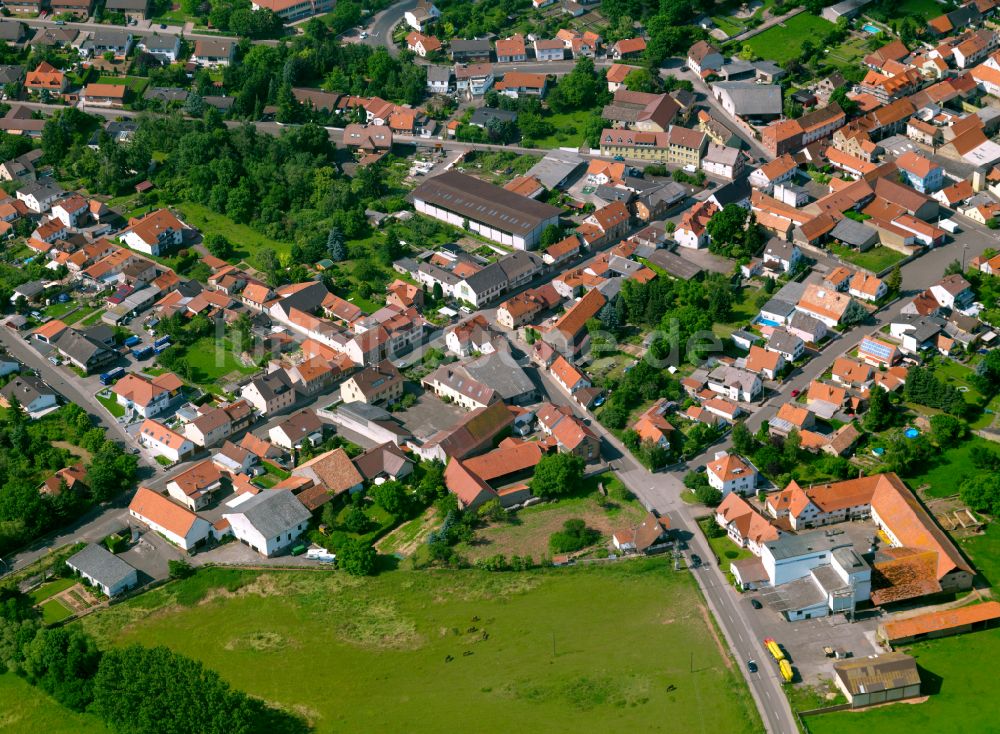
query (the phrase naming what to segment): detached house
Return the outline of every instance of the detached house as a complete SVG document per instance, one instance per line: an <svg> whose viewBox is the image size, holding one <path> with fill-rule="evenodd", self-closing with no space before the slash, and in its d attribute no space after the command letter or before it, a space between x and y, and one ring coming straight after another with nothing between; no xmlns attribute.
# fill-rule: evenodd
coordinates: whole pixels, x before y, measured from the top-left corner
<svg viewBox="0 0 1000 734"><path fill-rule="evenodd" d="M752 493L756 486L758 473L755 467L748 461L737 455L721 452L716 454L714 459L706 465L706 475L710 486L720 491L724 496L733 493L741 495Z"/></svg>
<svg viewBox="0 0 1000 734"><path fill-rule="evenodd" d="M182 244L188 227L167 209L159 209L140 218L129 219L129 226L119 234L119 239L131 248L149 255L158 256Z"/></svg>
<svg viewBox="0 0 1000 734"><path fill-rule="evenodd" d="M266 557L274 556L291 546L305 530L311 517L310 511L288 490L282 489L262 492L237 506L234 512L222 515L230 524L234 537Z"/></svg>
<svg viewBox="0 0 1000 734"><path fill-rule="evenodd" d="M361 402L368 404L387 403L394 403L403 396L404 378L395 366L387 360L370 365L355 373L341 385L341 396L344 403Z"/></svg>
<svg viewBox="0 0 1000 734"><path fill-rule="evenodd" d="M175 463L189 457L195 450L194 443L181 434L152 419L147 418L140 427L138 435L138 442L148 449L156 456L162 456Z"/></svg>

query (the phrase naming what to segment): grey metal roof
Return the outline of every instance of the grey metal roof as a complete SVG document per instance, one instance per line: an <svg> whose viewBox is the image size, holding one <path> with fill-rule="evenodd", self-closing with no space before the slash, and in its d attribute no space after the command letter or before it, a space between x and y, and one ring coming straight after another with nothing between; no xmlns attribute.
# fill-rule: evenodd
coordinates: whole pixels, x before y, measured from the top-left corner
<svg viewBox="0 0 1000 734"><path fill-rule="evenodd" d="M778 314L783 316L787 316L794 312L795 308L794 304L788 302L777 298L772 298L761 307L761 311L773 314Z"/></svg>
<svg viewBox="0 0 1000 734"><path fill-rule="evenodd" d="M493 263L485 268L473 274L465 279L466 284L476 293L485 293L498 288L504 288L509 281L508 277L503 268L497 263Z"/></svg>
<svg viewBox="0 0 1000 734"><path fill-rule="evenodd" d="M179 39L175 36L169 35L163 36L157 33L148 36L144 36L141 40L141 45L148 51L152 52L157 51L166 52L173 51L176 47Z"/></svg>
<svg viewBox="0 0 1000 734"><path fill-rule="evenodd" d="M749 117L780 114L782 110L782 94L780 86L736 81L738 82L720 82L712 85L714 90L718 89L724 91L731 100L736 114Z"/></svg>
<svg viewBox="0 0 1000 734"><path fill-rule="evenodd" d="M112 588L133 576L136 572L135 568L103 547L92 543L68 559L67 564L80 572L85 574L102 585Z"/></svg>
<svg viewBox="0 0 1000 734"><path fill-rule="evenodd" d="M464 369L473 379L490 387L506 401L510 401L536 390L535 385L527 374L511 357L509 351L502 349L494 353L484 355L465 364Z"/></svg>
<svg viewBox="0 0 1000 734"><path fill-rule="evenodd" d="M491 42L487 39L455 39L450 42L450 47L453 55L467 53L484 53L489 54L492 49Z"/></svg>
<svg viewBox="0 0 1000 734"><path fill-rule="evenodd" d="M426 67L427 73L427 82L449 82L453 74L452 68L439 65L430 65Z"/></svg>
<svg viewBox="0 0 1000 734"><path fill-rule="evenodd" d="M799 337L781 329L776 329L771 334L767 343L768 348L772 350L784 353L793 354L800 346L804 344L803 340Z"/></svg>
<svg viewBox="0 0 1000 734"><path fill-rule="evenodd" d="M100 28L94 31L91 41L95 46L110 47L124 47L128 44L131 34L122 29L104 28Z"/></svg>
<svg viewBox="0 0 1000 734"><path fill-rule="evenodd" d="M563 158L551 154L545 156L528 171L526 175L536 177L546 189L554 189L561 185L583 164L579 158Z"/></svg>
<svg viewBox="0 0 1000 734"><path fill-rule="evenodd" d="M765 543L775 559L786 559L821 551L830 552L837 548L850 545L843 535L827 536L824 529L813 530L795 535L782 535L779 539Z"/></svg>
<svg viewBox="0 0 1000 734"><path fill-rule="evenodd" d="M484 107L476 109L469 121L471 124L483 127L487 126L492 120L498 120L502 122L513 122L517 120L517 113L513 111Z"/></svg>
<svg viewBox="0 0 1000 734"><path fill-rule="evenodd" d="M825 329L825 325L817 319L801 311L795 311L788 322L788 326L808 333L813 334Z"/></svg>
<svg viewBox="0 0 1000 734"><path fill-rule="evenodd" d="M855 246L860 246L870 241L873 237L877 236L877 232L872 228L862 223L847 217L845 217L838 222L830 233L831 237L847 244Z"/></svg>
<svg viewBox="0 0 1000 734"><path fill-rule="evenodd" d="M663 249L659 249L653 253L648 258L651 263L667 271L670 275L683 280L690 280L703 271L702 267L694 262L680 256L673 252Z"/></svg>
<svg viewBox="0 0 1000 734"><path fill-rule="evenodd" d="M244 516L251 525L266 538L273 538L293 530L300 524L308 521L312 514L289 490L269 490L260 493L237 507L237 512L231 514Z"/></svg>
<svg viewBox="0 0 1000 734"><path fill-rule="evenodd" d="M25 374L16 377L0 389L0 393L8 402L14 396L22 406L28 405L44 395L57 395L56 391L47 386L40 378Z"/></svg>
<svg viewBox="0 0 1000 734"><path fill-rule="evenodd" d="M532 252L517 250L500 259L497 263L509 280L514 281L524 276L529 275L538 271L544 267L544 262L542 257Z"/></svg>
<svg viewBox="0 0 1000 734"><path fill-rule="evenodd" d="M454 171L447 171L426 180L407 196L411 201L421 200L459 215L511 234L528 235L546 222L557 218L562 211L556 207L527 198L471 176Z"/></svg>

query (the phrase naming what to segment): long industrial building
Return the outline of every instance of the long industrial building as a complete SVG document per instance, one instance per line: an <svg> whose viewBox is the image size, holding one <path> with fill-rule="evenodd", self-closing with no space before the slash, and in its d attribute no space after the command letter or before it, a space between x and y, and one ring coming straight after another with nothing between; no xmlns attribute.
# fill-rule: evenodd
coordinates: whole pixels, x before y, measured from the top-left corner
<svg viewBox="0 0 1000 734"><path fill-rule="evenodd" d="M474 177L453 171L448 171L428 179L408 195L418 212L461 228L465 228L497 243L523 250L535 249L543 231L549 224L558 224L560 212L558 208L514 193Z"/></svg>

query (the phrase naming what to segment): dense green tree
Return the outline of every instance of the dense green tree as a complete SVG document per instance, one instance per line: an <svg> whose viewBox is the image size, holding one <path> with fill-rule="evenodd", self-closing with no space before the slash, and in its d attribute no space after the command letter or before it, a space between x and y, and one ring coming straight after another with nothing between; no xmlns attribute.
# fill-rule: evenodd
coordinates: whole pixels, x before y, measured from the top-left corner
<svg viewBox="0 0 1000 734"><path fill-rule="evenodd" d="M84 711L92 700L92 680L97 670L101 656L92 639L79 627L62 627L51 629L41 629L27 647L22 668L25 677L68 708L77 711Z"/></svg>
<svg viewBox="0 0 1000 734"><path fill-rule="evenodd" d="M534 474L529 483L532 492L535 496L548 498L571 494L579 490L583 475L584 465L583 459L573 454L565 453L557 453L542 457L536 466Z"/></svg>
<svg viewBox="0 0 1000 734"><path fill-rule="evenodd" d="M377 556L375 549L368 544L358 540L349 539L338 548L337 559L338 567L350 574L356 576L370 575L374 573Z"/></svg>

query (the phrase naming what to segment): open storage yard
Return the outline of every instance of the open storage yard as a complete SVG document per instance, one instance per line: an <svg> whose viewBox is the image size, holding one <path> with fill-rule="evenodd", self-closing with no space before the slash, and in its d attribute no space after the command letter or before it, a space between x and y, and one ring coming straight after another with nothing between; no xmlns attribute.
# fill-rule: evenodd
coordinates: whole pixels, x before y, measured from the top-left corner
<svg viewBox="0 0 1000 734"><path fill-rule="evenodd" d="M943 734L958 734L964 732L987 732L996 730L996 709L991 703L995 698L995 671L989 663L1000 651L1000 628L916 644L902 649L916 658L921 677L923 694L932 694L926 701L916 704L903 703L861 711L840 712L805 718L806 726L811 734L857 734L875 732L882 734L910 734L927 731L933 721L933 731Z"/></svg>
<svg viewBox="0 0 1000 734"><path fill-rule="evenodd" d="M673 571L669 560L657 559L519 573L464 571L394 572L364 581L337 574L291 572L266 575L212 569L85 618L84 625L106 645L164 645L205 662L237 687L305 715L321 731L509 731L513 725L535 732L599 731L671 722L670 728L691 731L762 732L762 728L743 682L714 630L690 573Z"/></svg>

